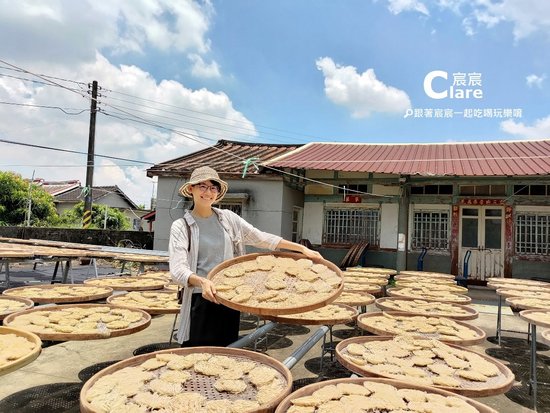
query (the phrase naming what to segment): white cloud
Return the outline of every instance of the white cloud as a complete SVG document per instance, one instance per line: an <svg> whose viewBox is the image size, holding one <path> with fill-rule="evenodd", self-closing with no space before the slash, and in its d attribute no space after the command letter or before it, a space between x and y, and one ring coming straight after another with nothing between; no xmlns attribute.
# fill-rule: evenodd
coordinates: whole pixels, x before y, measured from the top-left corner
<svg viewBox="0 0 550 413"><path fill-rule="evenodd" d="M529 87L533 87L542 88L542 82L546 79L546 75L539 76L534 74L531 74L526 77L527 86Z"/></svg>
<svg viewBox="0 0 550 413"><path fill-rule="evenodd" d="M0 43L0 58L32 72L55 76L59 78L89 81L97 79L102 88L96 127L95 153L154 163L165 161L202 149L220 139L245 140L257 135L254 124L234 108L230 97L222 92L213 92L203 88L191 89L174 80L158 80L142 68L131 65L114 65L107 56L114 55L121 61L124 53L136 56L141 53L152 51L183 58L194 54L198 74L219 75L220 70L216 62L206 58L210 50L209 31L214 10L209 0L118 0L114 2L58 0L48 2L0 0L0 37L7 40ZM75 94L65 89L12 78L5 75L40 80L30 74L2 69L0 75L0 101L33 105L56 106L70 113L85 112L72 116L57 109L0 105L0 135L3 139L85 153L78 154L0 143L0 169L15 171L28 178L35 172L35 176L50 180L78 179L85 183L90 104L87 85L59 80L54 81L77 90ZM118 185L134 202L149 205L152 184L145 171L151 165L95 157L94 185ZM155 128L144 123L154 123L165 128ZM123 118L134 118L134 122Z"/></svg>
<svg viewBox="0 0 550 413"><path fill-rule="evenodd" d="M397 15L405 11L415 11L423 14L427 16L430 14L427 8L421 1L415 0L388 0L388 8L392 13Z"/></svg>
<svg viewBox="0 0 550 413"><path fill-rule="evenodd" d="M15 2L8 0L0 0L0 29L4 39L17 39L17 41L4 41L0 47L3 56L10 56L20 61L45 61L72 62L84 59L93 59L96 50L108 49L114 53L144 53L145 46L162 51L172 50L205 54L210 50L210 40L206 37L210 27L213 10L209 0L199 2L190 0L131 0L101 1L83 0L76 2L72 0L62 0L38 3L32 0L22 0Z"/></svg>
<svg viewBox="0 0 550 413"><path fill-rule="evenodd" d="M360 74L354 66L342 66L334 63L332 59L327 56L316 61L317 68L323 72L326 96L334 103L348 108L352 113L352 117L361 118L366 117L375 112L403 114L412 105L408 96L404 91L385 84L377 79L373 69L371 68Z"/></svg>
<svg viewBox="0 0 550 413"><path fill-rule="evenodd" d="M191 72L195 77L204 78L220 78L221 76L219 68L217 62L213 61L209 64L205 62L201 56L197 54L191 54L187 57L192 61L193 65Z"/></svg>
<svg viewBox="0 0 550 413"><path fill-rule="evenodd" d="M515 135L518 137L526 139L535 139L548 138L550 135L550 115L544 118L537 119L532 126L527 125L522 122L516 122L513 120L506 120L500 124L502 130L509 134Z"/></svg>
<svg viewBox="0 0 550 413"><path fill-rule="evenodd" d="M546 0L438 0L430 2L424 2L417 0L387 0L390 12L397 14L407 11L420 13L426 16L430 16L430 10L425 4L435 3L435 7L440 10L450 10L462 19L463 29L468 36L474 36L480 27L491 29L502 23L510 23L513 27L513 33L516 41L527 37L536 32L543 32L550 36L550 1Z"/></svg>

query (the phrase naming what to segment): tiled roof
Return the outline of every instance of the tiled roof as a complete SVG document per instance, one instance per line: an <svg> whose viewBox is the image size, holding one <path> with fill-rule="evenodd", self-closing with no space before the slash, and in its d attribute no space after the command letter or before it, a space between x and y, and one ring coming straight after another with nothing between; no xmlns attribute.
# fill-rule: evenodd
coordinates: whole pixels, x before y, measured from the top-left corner
<svg viewBox="0 0 550 413"><path fill-rule="evenodd" d="M265 163L270 167L366 172L390 174L432 176L515 176L546 175L550 174L550 140L464 143L424 144L375 144L353 143L310 143L292 152L284 154Z"/></svg>
<svg viewBox="0 0 550 413"><path fill-rule="evenodd" d="M80 187L80 181L76 180L64 181L51 181L49 182L42 179L37 179L32 182L41 186L41 188L54 197L58 195L76 188Z"/></svg>
<svg viewBox="0 0 550 413"><path fill-rule="evenodd" d="M100 199L112 193L115 193L122 197L132 208L137 209L138 207L131 199L126 196L126 194L116 186L94 186L92 190L92 202L96 202ZM79 186L79 187L73 189L55 197L55 202L67 203L84 201L85 197L83 193L83 187Z"/></svg>
<svg viewBox="0 0 550 413"><path fill-rule="evenodd" d="M251 143L220 140L213 146L203 150L168 161L157 164L147 170L147 176L185 176L190 174L193 169L202 166L209 166L215 169L219 173L225 175L242 175L245 159L253 159L256 163L264 162L275 157L292 151L301 145ZM258 175L258 172L254 166L250 164L247 171L247 175Z"/></svg>

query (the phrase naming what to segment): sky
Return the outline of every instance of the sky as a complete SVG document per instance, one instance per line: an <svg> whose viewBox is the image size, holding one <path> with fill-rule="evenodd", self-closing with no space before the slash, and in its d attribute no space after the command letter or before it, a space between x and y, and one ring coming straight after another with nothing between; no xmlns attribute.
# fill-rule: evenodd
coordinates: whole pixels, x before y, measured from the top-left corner
<svg viewBox="0 0 550 413"><path fill-rule="evenodd" d="M136 203L149 207L157 184L145 174L150 166L203 149L222 139L251 142L303 144L310 142L433 143L550 139L550 0L239 0L123 0L99 1L77 0L0 0L0 135L0 170L17 172L25 178L41 178L47 181L79 180L85 185L91 99L89 86L95 79L100 87L96 120L94 186L116 185Z"/></svg>

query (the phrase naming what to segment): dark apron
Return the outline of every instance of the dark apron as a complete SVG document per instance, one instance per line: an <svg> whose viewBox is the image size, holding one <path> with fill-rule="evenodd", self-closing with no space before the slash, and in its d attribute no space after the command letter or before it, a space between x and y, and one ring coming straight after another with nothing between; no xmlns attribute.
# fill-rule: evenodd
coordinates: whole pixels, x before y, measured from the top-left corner
<svg viewBox="0 0 550 413"><path fill-rule="evenodd" d="M226 346L234 342L238 339L240 320L240 312L229 308L223 305L213 303L203 298L201 293L192 293L190 328L190 339L180 345L183 347L206 346Z"/></svg>

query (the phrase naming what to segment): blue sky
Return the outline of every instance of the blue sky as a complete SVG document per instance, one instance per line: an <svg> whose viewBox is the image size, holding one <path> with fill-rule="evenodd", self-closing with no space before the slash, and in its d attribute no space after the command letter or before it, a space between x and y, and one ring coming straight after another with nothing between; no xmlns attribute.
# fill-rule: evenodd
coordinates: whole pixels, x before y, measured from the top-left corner
<svg viewBox="0 0 550 413"><path fill-rule="evenodd" d="M220 138L278 143L304 143L312 141L387 143L413 143L541 139L550 137L550 2L543 0L340 0L280 0L276 1L226 0L200 2L159 0L98 2L61 0L44 2L0 0L0 36L15 41L0 44L0 139L86 152L89 112L77 113L90 107L85 84L95 79L104 88L96 135L96 153L153 163L168 160L205 147ZM51 180L85 179L85 156L0 143L0 169ZM144 173L149 165L97 158L94 185L119 185L135 202L147 204L155 185ZM446 71L448 79L436 78L432 86L437 93L448 89L462 72L467 82L477 76L481 99L434 99L425 94L424 77L434 70ZM56 85L45 85L27 80L44 81L35 74L57 77ZM488 117L488 110L505 111L502 118ZM479 118L464 118L465 109L478 112ZM452 118L435 117L445 110Z"/></svg>

